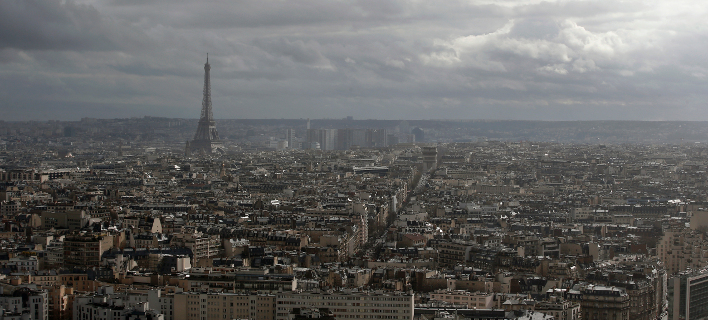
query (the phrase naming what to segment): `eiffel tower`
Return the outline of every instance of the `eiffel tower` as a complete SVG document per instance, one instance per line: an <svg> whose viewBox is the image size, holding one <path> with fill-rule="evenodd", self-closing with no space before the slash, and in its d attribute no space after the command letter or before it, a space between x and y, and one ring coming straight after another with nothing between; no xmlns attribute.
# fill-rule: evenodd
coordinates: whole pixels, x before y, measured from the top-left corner
<svg viewBox="0 0 708 320"><path fill-rule="evenodd" d="M224 153L223 144L220 139L217 131L213 117L211 96L210 75L210 67L207 54L207 60L204 67L205 72L204 81L203 97L201 115L196 132L192 141L187 143L185 149L185 155L198 154Z"/></svg>

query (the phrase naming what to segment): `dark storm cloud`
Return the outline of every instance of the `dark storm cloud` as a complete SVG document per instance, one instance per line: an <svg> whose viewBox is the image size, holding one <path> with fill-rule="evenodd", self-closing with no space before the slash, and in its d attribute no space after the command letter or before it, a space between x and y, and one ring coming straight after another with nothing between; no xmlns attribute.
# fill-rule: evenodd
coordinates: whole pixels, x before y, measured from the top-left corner
<svg viewBox="0 0 708 320"><path fill-rule="evenodd" d="M137 0L126 2L118 0L111 3L116 5L126 14L125 18L133 18L137 16L147 16L157 22L168 24L177 28L206 28L223 29L236 27L249 28L256 28L301 25L317 25L325 22L348 21L359 16L357 10L351 12L350 7L333 1L307 1L275 2L252 0L247 0L235 2L225 1L213 1L201 2L177 0L155 0L142 2ZM158 11L167 7L171 10Z"/></svg>
<svg viewBox="0 0 708 320"><path fill-rule="evenodd" d="M115 22L104 17L92 6L69 1L44 0L0 0L0 49L7 48L14 48L26 50L111 50L138 45L140 41L137 36L123 34L116 29Z"/></svg>
<svg viewBox="0 0 708 320"><path fill-rule="evenodd" d="M279 39L275 40L256 41L263 50L271 54L286 57L296 63L303 64L309 66L326 68L330 67L328 59L323 56L321 52L321 46L315 41L304 42L303 40L297 40L291 41L287 39Z"/></svg>
<svg viewBox="0 0 708 320"><path fill-rule="evenodd" d="M204 64L207 51L211 61L214 109L216 118L311 117L421 118L582 119L708 119L706 86L708 79L708 55L703 45L708 37L704 22L707 9L688 0L610 1L543 1L529 0L421 1L407 0L353 1L305 0L301 1L81 0L67 1L51 0L0 0L0 99L25 107L8 114L9 102L0 106L2 114L26 119L35 104L40 111L53 101L66 110L59 115L77 118L96 114L137 116L158 114L179 117L198 117ZM73 102L82 108L68 108ZM50 113L34 112L46 118Z"/></svg>
<svg viewBox="0 0 708 320"><path fill-rule="evenodd" d="M110 66L118 71L131 75L157 77L171 76L186 77L199 75L194 69L174 68L163 68L152 65L145 62L132 62L128 64L114 65Z"/></svg>

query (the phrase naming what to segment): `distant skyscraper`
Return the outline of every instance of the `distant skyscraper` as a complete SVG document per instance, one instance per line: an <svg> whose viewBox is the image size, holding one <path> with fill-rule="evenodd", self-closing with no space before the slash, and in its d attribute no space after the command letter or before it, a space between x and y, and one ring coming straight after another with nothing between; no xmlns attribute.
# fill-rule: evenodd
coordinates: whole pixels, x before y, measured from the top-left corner
<svg viewBox="0 0 708 320"><path fill-rule="evenodd" d="M187 155L195 153L200 153L207 154L217 152L223 152L223 144L220 139L216 129L212 111L211 91L210 80L210 68L207 55L207 60L204 67L205 72L204 81L203 98L201 116L198 125L198 127L193 140L186 145L185 152Z"/></svg>
<svg viewBox="0 0 708 320"><path fill-rule="evenodd" d="M294 149L298 148L295 146L295 130L293 129L287 129L286 132L286 139L288 143L288 148L290 149Z"/></svg>
<svg viewBox="0 0 708 320"><path fill-rule="evenodd" d="M306 143L311 144L307 149L313 149L312 144L317 143L320 147L321 150L334 150L336 147L335 143L336 139L337 129L307 129Z"/></svg>
<svg viewBox="0 0 708 320"><path fill-rule="evenodd" d="M388 147L387 137L388 139L388 134L386 129L367 129L366 134L367 146L377 148L384 147Z"/></svg>
<svg viewBox="0 0 708 320"><path fill-rule="evenodd" d="M412 130L412 134L414 134L415 138L415 142L423 142L424 140L424 131L421 129L417 127Z"/></svg>
<svg viewBox="0 0 708 320"><path fill-rule="evenodd" d="M366 130L362 129L354 129L349 128L345 129L337 129L335 134L336 138L335 147L336 150L348 150L353 146L364 147L368 147L366 140Z"/></svg>
<svg viewBox="0 0 708 320"><path fill-rule="evenodd" d="M352 129L337 129L336 135L335 148L337 150L347 150L350 148L351 144L351 139Z"/></svg>
<svg viewBox="0 0 708 320"><path fill-rule="evenodd" d="M352 133L351 145L353 145L361 147L365 147L366 145L366 130L362 129L354 129Z"/></svg>

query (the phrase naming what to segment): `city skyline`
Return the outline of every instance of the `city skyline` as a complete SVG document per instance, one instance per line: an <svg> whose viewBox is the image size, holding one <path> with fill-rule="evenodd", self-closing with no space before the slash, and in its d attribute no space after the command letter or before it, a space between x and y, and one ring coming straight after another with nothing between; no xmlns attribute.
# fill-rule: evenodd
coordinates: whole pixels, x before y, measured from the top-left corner
<svg viewBox="0 0 708 320"><path fill-rule="evenodd" d="M500 1L449 2L435 5L410 1L386 1L374 3L309 1L294 3L242 2L237 5L219 2L78 0L74 1L0 0L0 118L7 121L158 116L174 118L196 118L200 108L202 64L208 51L212 65L214 114L215 119L321 118L394 119L609 120L708 120L705 108L706 61L700 44L708 32L701 22L707 10L688 1L615 2L605 1Z"/></svg>

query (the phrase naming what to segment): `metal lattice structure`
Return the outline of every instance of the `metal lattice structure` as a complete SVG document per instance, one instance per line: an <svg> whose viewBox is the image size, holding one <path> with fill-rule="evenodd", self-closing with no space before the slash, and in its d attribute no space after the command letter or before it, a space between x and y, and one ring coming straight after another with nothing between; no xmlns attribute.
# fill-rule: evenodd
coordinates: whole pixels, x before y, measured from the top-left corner
<svg viewBox="0 0 708 320"><path fill-rule="evenodd" d="M223 149L223 145L218 134L213 116L211 94L210 71L210 67L207 54L207 60L204 66L205 73L204 76L204 84L202 106L201 114L197 130L192 141L187 143L186 152L188 154L199 153L208 153L221 152Z"/></svg>

